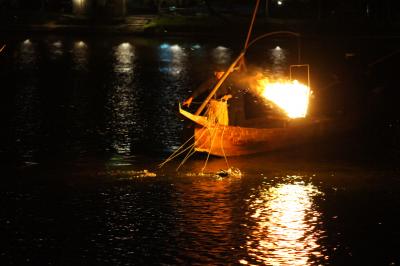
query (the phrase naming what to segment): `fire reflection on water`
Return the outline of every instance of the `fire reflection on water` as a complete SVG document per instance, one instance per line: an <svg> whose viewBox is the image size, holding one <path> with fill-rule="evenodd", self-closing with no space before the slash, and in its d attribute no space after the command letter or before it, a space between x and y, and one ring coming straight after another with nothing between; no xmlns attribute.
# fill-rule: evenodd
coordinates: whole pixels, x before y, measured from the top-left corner
<svg viewBox="0 0 400 266"><path fill-rule="evenodd" d="M234 204L231 198L232 192L238 184L237 179L233 180L229 179L217 179L210 177L197 175L191 172L184 183L179 183L174 186L179 196L174 204L178 214L177 215L175 225L179 227L181 232L181 237L188 239L190 244L186 246L182 246L178 243L176 250L182 251L185 255L189 253L194 255L198 264L203 265L214 265L213 256L220 256L221 251L227 250L234 245L234 230L232 230ZM227 257L226 260L232 259Z"/></svg>
<svg viewBox="0 0 400 266"><path fill-rule="evenodd" d="M249 207L252 210L250 220L255 221L255 226L248 236L246 246L249 257L257 263L264 263L268 265L308 265L312 261L323 261L327 259L324 254L319 240L323 237L324 232L321 228L321 213L315 209L313 202L313 198L321 194L316 187L310 184L298 183L292 184L281 184L261 191L260 195L251 199L251 203ZM247 260L241 260L241 264L247 264Z"/></svg>

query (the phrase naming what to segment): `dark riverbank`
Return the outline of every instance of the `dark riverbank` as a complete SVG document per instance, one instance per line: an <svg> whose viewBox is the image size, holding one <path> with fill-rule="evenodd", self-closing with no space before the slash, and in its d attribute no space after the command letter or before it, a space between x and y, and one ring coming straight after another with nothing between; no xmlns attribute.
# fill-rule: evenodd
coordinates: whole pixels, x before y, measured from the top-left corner
<svg viewBox="0 0 400 266"><path fill-rule="evenodd" d="M223 35L241 37L245 34L249 25L250 17L229 15L220 16L204 14L199 15L149 14L142 14L113 18L93 18L54 13L28 13L4 14L0 20L0 32L22 32L67 33L86 34L95 33L118 34L127 34L153 36L219 36ZM286 30L299 32L305 35L329 35L354 37L355 36L374 36L390 38L400 38L400 24L366 20L356 20L328 19L323 20L309 19L288 19L259 16L256 21L255 34L281 30Z"/></svg>

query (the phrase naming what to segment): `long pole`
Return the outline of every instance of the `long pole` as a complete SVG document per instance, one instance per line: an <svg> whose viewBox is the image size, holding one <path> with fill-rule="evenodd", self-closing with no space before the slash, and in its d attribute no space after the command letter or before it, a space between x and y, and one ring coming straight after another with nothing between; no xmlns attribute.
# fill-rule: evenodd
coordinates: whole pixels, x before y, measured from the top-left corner
<svg viewBox="0 0 400 266"><path fill-rule="evenodd" d="M244 50L246 50L248 46L250 39L251 35L254 25L255 20L259 6L260 0L257 0L256 3L253 13L252 19L250 24L246 39L244 47Z"/></svg>
<svg viewBox="0 0 400 266"><path fill-rule="evenodd" d="M269 16L269 0L265 0L265 17L268 18Z"/></svg>
<svg viewBox="0 0 400 266"><path fill-rule="evenodd" d="M200 114L204 109L210 100L226 79L233 70L236 65L243 57L245 53L243 50L237 58L230 66L227 71L225 71L224 75L220 78L218 82L210 93L200 106L195 113L195 115L200 115Z"/></svg>
<svg viewBox="0 0 400 266"><path fill-rule="evenodd" d="M6 45L4 44L0 49L0 53L5 49Z"/></svg>
<svg viewBox="0 0 400 266"><path fill-rule="evenodd" d="M261 0L256 0L256 5L254 9L252 18L247 35L243 51L240 54L236 59L230 66L215 86L207 97L200 106L195 113L195 115L200 115L200 114L204 109L210 100L214 95L235 67L244 57L246 50L248 46L255 20L259 5L260 1Z"/></svg>

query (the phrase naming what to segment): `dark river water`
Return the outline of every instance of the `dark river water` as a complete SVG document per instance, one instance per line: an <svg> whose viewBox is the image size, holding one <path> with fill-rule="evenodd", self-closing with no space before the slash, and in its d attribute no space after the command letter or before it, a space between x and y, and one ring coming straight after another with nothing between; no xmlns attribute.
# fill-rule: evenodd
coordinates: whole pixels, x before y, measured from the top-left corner
<svg viewBox="0 0 400 266"><path fill-rule="evenodd" d="M364 81L363 66L398 47L398 42L382 44L382 40L369 41L367 47L362 39L351 42L308 40L303 43L302 58L312 65L314 98L310 112L326 115L342 115L355 110L373 110L382 116L370 115L349 139L328 141L271 154L224 159L210 158L202 175L206 157L192 157L178 172L179 158L159 170L156 166L181 145L185 123L176 113L178 101L184 100L196 86L216 69L227 67L240 50L241 43L228 40L154 39L108 36L77 36L20 35L4 37L8 47L0 57L1 100L0 164L2 168L0 184L0 259L1 265L300 265L400 265L400 172L394 160L399 149L399 122L391 92L382 93L391 83L382 78L385 69ZM258 65L268 74L285 74L289 64L297 62L296 42L276 39L258 46L249 54L248 61ZM224 178L215 176L215 172L231 166L240 169L242 175ZM345 97L348 84L355 84ZM359 84L365 85L361 94ZM343 86L335 86L339 79ZM383 103L373 99L384 98Z"/></svg>

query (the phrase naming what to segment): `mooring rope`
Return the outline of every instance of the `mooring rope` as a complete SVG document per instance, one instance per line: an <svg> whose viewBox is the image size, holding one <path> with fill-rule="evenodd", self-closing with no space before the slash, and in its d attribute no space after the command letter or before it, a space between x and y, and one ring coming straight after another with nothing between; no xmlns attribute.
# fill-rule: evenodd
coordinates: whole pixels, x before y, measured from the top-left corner
<svg viewBox="0 0 400 266"><path fill-rule="evenodd" d="M195 145L192 145L191 149L190 150L186 155L185 158L184 158L176 169L176 171L178 171L191 156L195 154L196 150L195 149Z"/></svg>
<svg viewBox="0 0 400 266"><path fill-rule="evenodd" d="M191 148L189 152L187 153L185 157L177 168L176 170L180 170L178 169L196 152L194 149L196 145L200 140L206 132L205 129L200 135L198 139L198 141L196 141L191 145L187 148L186 147L185 151ZM194 138L194 135L191 137ZM208 127L208 126L209 125L205 126ZM174 159L176 157L175 155ZM180 153L181 154L184 152ZM209 123L211 123L210 121Z"/></svg>
<svg viewBox="0 0 400 266"><path fill-rule="evenodd" d="M211 140L211 142L209 151L207 155L205 163L201 171L203 173L207 165L212 149L215 138L218 131L219 126L218 122L214 128L214 135L212 136L210 132Z"/></svg>
<svg viewBox="0 0 400 266"><path fill-rule="evenodd" d="M206 133L209 133L211 138L210 143L210 147L206 159L205 163L201 171L203 173L207 166L215 139L219 129L221 125L217 118L221 116L224 111L221 107L212 116L207 118L207 124L203 127L204 129L199 136L197 140L195 140L193 144L189 145L187 144L195 137L195 133L187 140L176 150L166 159L158 165L158 169L162 167L167 163L173 160L184 153L187 152L185 156L181 162L176 169L177 171L185 164L188 159L196 153L195 147L200 143ZM229 169L229 165L223 146L223 138L226 127L224 124L221 139L221 147L224 157L226 163Z"/></svg>
<svg viewBox="0 0 400 266"><path fill-rule="evenodd" d="M223 131L221 137L221 149L223 153L226 164L228 169L230 168L225 152L223 146L223 140L224 134L226 127L227 126L223 126Z"/></svg>
<svg viewBox="0 0 400 266"><path fill-rule="evenodd" d="M176 170L180 170L179 169L191 156L195 154L196 150L195 151L195 147L200 141L203 138L204 134L208 131L204 130L203 131L200 135L197 141L194 142L191 146L191 150L190 150L177 168ZM208 129L212 123L211 121L208 121L208 123L204 128Z"/></svg>
<svg viewBox="0 0 400 266"><path fill-rule="evenodd" d="M175 151L166 159L161 163L157 166L160 168L164 166L164 165L178 156L187 150L188 148L180 152L179 151L194 138L194 135L191 137L184 143Z"/></svg>

